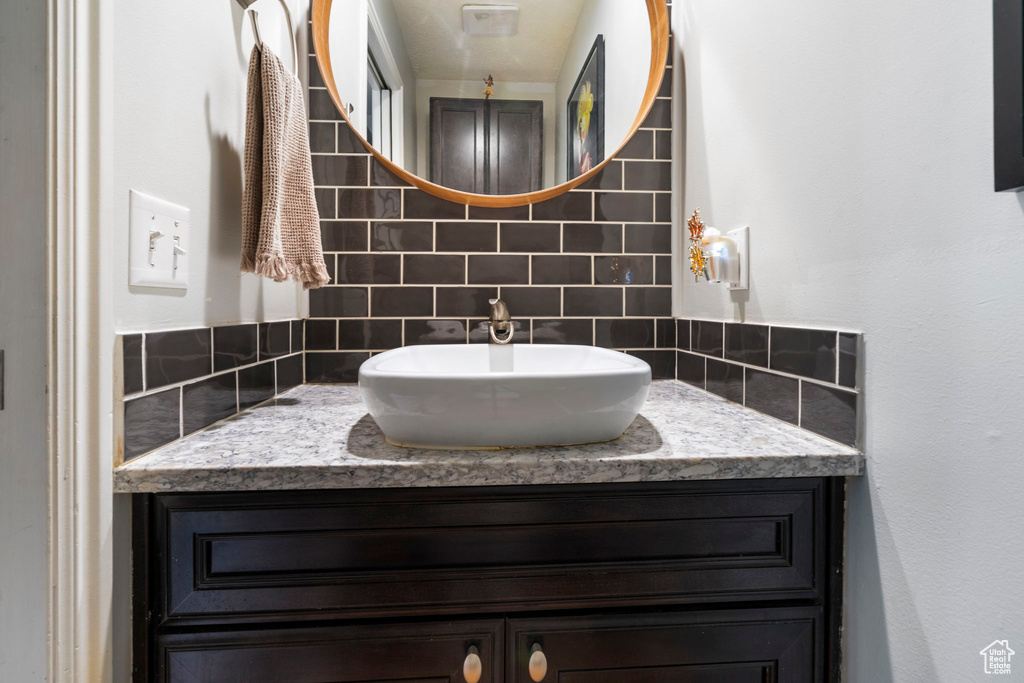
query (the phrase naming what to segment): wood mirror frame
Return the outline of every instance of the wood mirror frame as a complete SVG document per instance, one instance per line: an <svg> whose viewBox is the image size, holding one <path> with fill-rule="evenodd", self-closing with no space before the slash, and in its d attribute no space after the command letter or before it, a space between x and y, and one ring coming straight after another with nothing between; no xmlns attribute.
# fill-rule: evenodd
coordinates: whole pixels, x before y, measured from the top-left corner
<svg viewBox="0 0 1024 683"><path fill-rule="evenodd" d="M669 17L665 0L645 0L650 20L651 44L651 60L647 85L639 111L627 134L618 147L600 163L586 173L559 185L529 193L506 195L487 195L458 191L431 182L407 171L383 156L350 125L351 131L374 158L400 179L424 191L448 201L482 207L511 207L531 204L558 196L586 182L600 172L626 145L646 118L654 104L664 76L669 46ZM329 38L330 11L334 0L312 0L312 30L315 53L324 83L337 110L346 123L350 124L333 76L330 57Z"/></svg>

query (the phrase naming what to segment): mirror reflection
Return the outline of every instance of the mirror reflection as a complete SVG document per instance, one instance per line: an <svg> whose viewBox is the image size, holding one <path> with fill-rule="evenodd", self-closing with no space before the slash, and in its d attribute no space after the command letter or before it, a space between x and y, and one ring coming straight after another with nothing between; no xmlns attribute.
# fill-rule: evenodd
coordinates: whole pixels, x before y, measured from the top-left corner
<svg viewBox="0 0 1024 683"><path fill-rule="evenodd" d="M334 81L352 126L381 153L404 170L450 189L481 194L518 194L545 189L575 178L601 163L623 143L643 103L651 59L651 27L645 0L511 0L497 4L468 4L461 0L335 0L331 7L329 42Z"/></svg>

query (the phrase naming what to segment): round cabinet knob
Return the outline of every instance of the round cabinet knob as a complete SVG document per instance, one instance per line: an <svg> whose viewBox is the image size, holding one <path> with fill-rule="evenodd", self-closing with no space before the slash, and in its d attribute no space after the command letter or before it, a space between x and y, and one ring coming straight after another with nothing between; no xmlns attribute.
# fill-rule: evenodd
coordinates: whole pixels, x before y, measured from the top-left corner
<svg viewBox="0 0 1024 683"><path fill-rule="evenodd" d="M466 683L479 683L482 676L482 663L477 646L471 646L467 651L467 655L464 662L463 669L463 673Z"/></svg>
<svg viewBox="0 0 1024 683"><path fill-rule="evenodd" d="M529 673L532 680L536 683L540 683L546 675L547 671L547 663L546 658L539 643L535 643L531 649L531 655L529 661Z"/></svg>

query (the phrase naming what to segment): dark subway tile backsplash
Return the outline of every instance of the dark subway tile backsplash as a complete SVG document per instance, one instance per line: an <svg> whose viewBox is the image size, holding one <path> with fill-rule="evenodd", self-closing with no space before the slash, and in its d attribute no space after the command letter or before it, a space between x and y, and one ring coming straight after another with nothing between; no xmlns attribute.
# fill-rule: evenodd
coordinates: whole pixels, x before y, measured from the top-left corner
<svg viewBox="0 0 1024 683"><path fill-rule="evenodd" d="M609 319L597 319L595 323L595 345L603 347L617 349L632 348L636 349L653 348L655 344L655 323L654 319L613 318Z"/></svg>
<svg viewBox="0 0 1024 683"><path fill-rule="evenodd" d="M316 184L325 199L322 227L325 256L338 264L330 293L310 292L310 317L340 320L338 350L375 352L404 344L460 337L457 326L466 323L469 342L486 342L490 298L505 298L518 329L514 342L595 344L595 319L601 319L601 344L631 343L656 370L655 377L675 375L676 334L671 317L671 164L663 153L672 146L671 130L659 130L671 114L671 78L664 79L657 103L645 125L595 177L569 192L525 206L480 207L451 202L405 184L361 148L347 126L335 116L311 120L310 135L318 155L349 154L350 159L317 159ZM379 334L355 334L355 326L363 320L386 318L404 325L384 343ZM315 116L328 116L322 89L313 85L310 103ZM401 279L396 282L392 262L367 258L367 251L401 256ZM326 368L331 355L314 362L316 373L346 371ZM352 358L336 356L335 365Z"/></svg>
<svg viewBox="0 0 1024 683"><path fill-rule="evenodd" d="M468 340L467 321L463 319L444 320L440 319L405 321L405 334L404 345L437 344L465 344Z"/></svg>
<svg viewBox="0 0 1024 683"><path fill-rule="evenodd" d="M429 317L433 315L433 289L429 287L411 286L393 286L389 287L372 287L371 302L371 312L373 317Z"/></svg>
<svg viewBox="0 0 1024 683"><path fill-rule="evenodd" d="M654 220L654 195L649 193L621 192L595 192L593 220L598 221L627 222L650 222Z"/></svg>
<svg viewBox="0 0 1024 683"><path fill-rule="evenodd" d="M625 164L624 190L653 190L666 191L671 190L671 163L667 161L632 161Z"/></svg>
<svg viewBox="0 0 1024 683"><path fill-rule="evenodd" d="M276 388L278 394L289 390L303 383L303 355L293 355L275 360L276 370Z"/></svg>
<svg viewBox="0 0 1024 683"><path fill-rule="evenodd" d="M310 316L314 318L335 317L366 317L368 313L368 293L366 287L333 287L329 286L309 291L309 306Z"/></svg>
<svg viewBox="0 0 1024 683"><path fill-rule="evenodd" d="M337 217L345 219L363 218L370 219L389 219L400 218L402 214L402 190L396 189L376 189L342 188L337 190Z"/></svg>
<svg viewBox="0 0 1024 683"><path fill-rule="evenodd" d="M310 122L308 130L310 149L313 154L324 153L332 153L336 152L336 133L335 128L337 124L334 122ZM314 71L319 76L319 69L310 69L311 76Z"/></svg>
<svg viewBox="0 0 1024 683"><path fill-rule="evenodd" d="M319 216L322 220L334 219L337 215L337 191L333 188L315 188L314 194Z"/></svg>
<svg viewBox="0 0 1024 683"><path fill-rule="evenodd" d="M574 284L592 284L592 260L590 256L576 255L533 255L532 260L532 283L543 285Z"/></svg>
<svg viewBox="0 0 1024 683"><path fill-rule="evenodd" d="M768 325L679 319L676 323L678 352L677 378L707 390L779 419L847 445L858 444L859 394L856 390L861 334Z"/></svg>
<svg viewBox="0 0 1024 683"><path fill-rule="evenodd" d="M212 373L212 365L211 332L209 327L194 329L164 332L148 333L145 340L146 347L145 360L147 389L151 389L200 377Z"/></svg>
<svg viewBox="0 0 1024 683"><path fill-rule="evenodd" d="M799 393L798 380L788 377L757 370L747 369L746 374L746 388L745 405L751 408L788 422L796 424L798 420L799 410L798 399Z"/></svg>
<svg viewBox="0 0 1024 683"><path fill-rule="evenodd" d="M627 143L617 157L620 159L654 159L654 131L640 129Z"/></svg>
<svg viewBox="0 0 1024 683"><path fill-rule="evenodd" d="M130 334L123 337L123 391L125 395L141 392L144 388L143 373L143 334Z"/></svg>
<svg viewBox="0 0 1024 683"><path fill-rule="evenodd" d="M253 324L213 327L214 363L214 371L217 372L234 368L256 362L258 350L258 325Z"/></svg>
<svg viewBox="0 0 1024 683"><path fill-rule="evenodd" d="M338 263L333 287L310 292L311 327L306 342L325 351L310 350L305 364L308 381L353 381L363 355L343 351L378 351L404 344L449 341L487 341L488 300L499 295L507 301L516 325L515 342L595 344L595 318L600 318L600 342L643 350L659 377L674 375L675 324L670 319L671 266L662 258L671 220L668 210L668 163L655 161L657 150L670 143L670 134L641 129L620 156L582 188L526 207L464 207L408 186L361 150L355 137L330 109L323 90L311 90L311 139L318 154L345 153L354 157L316 159L316 183L324 199L323 245ZM658 127L671 110L667 100L661 100L647 123ZM367 252L394 252L402 261L370 259ZM644 226L624 237L624 224ZM667 98L672 92L669 78L662 86ZM337 338L331 335L330 321L337 321ZM622 257L626 240L631 255ZM623 191L624 184L642 191ZM650 226L656 218L665 225Z"/></svg>
<svg viewBox="0 0 1024 683"><path fill-rule="evenodd" d="M322 248L326 252L350 251L355 252L368 251L368 221L321 221Z"/></svg>
<svg viewBox="0 0 1024 683"><path fill-rule="evenodd" d="M358 381L358 370L362 363L369 358L369 353L361 352L310 352L305 355L305 373L306 383L316 384L323 383L354 383Z"/></svg>
<svg viewBox="0 0 1024 683"><path fill-rule="evenodd" d="M614 284L635 285L654 284L654 262L652 256L617 255L613 256L594 256L594 284Z"/></svg>
<svg viewBox="0 0 1024 683"><path fill-rule="evenodd" d="M291 354L291 321L279 321L259 324L259 357L262 360ZM294 322L301 325L300 321Z"/></svg>
<svg viewBox="0 0 1024 683"><path fill-rule="evenodd" d="M237 372L228 372L186 385L182 389L182 435L187 435L232 415L238 411L237 400Z"/></svg>
<svg viewBox="0 0 1024 683"><path fill-rule="evenodd" d="M559 224L531 223L503 223L500 229L500 252L550 253L556 253L561 251L561 232Z"/></svg>
<svg viewBox="0 0 1024 683"><path fill-rule="evenodd" d="M723 323L695 320L691 324L691 349L704 354L721 357L723 353Z"/></svg>
<svg viewBox="0 0 1024 683"><path fill-rule="evenodd" d="M768 326L762 325L735 323L725 323L725 359L764 367L768 367Z"/></svg>
<svg viewBox="0 0 1024 683"><path fill-rule="evenodd" d="M625 229L625 253L634 253L671 254L671 225L642 225L626 224Z"/></svg>
<svg viewBox="0 0 1024 683"><path fill-rule="evenodd" d="M629 350L628 354L641 359L648 363L651 367L652 373L652 379L659 380L674 379L676 372L676 352L671 350Z"/></svg>
<svg viewBox="0 0 1024 683"><path fill-rule="evenodd" d="M737 403L743 403L743 394L744 370L742 366L717 360L709 357L706 362L706 390L710 392Z"/></svg>
<svg viewBox="0 0 1024 683"><path fill-rule="evenodd" d="M483 287L460 286L456 287L437 287L436 292L436 315L443 317L484 317L489 316L490 309L489 300L497 297L497 287ZM516 315L515 308L512 316Z"/></svg>
<svg viewBox="0 0 1024 683"><path fill-rule="evenodd" d="M175 388L124 401L124 460L128 461L179 438L180 433L179 418L180 388Z"/></svg>
<svg viewBox="0 0 1024 683"><path fill-rule="evenodd" d="M474 285L488 284L503 285L529 284L530 257L525 255L476 255L470 254L468 258L468 283Z"/></svg>
<svg viewBox="0 0 1024 683"><path fill-rule="evenodd" d="M402 345L402 335L403 321L399 320L338 320L338 348L342 350L377 350L395 348Z"/></svg>
<svg viewBox="0 0 1024 683"><path fill-rule="evenodd" d="M255 397L265 400L302 382L301 358L302 340L293 338L303 329L301 320L281 321L123 335L121 339L124 360L123 389L130 394L123 402L124 459L129 460L174 441L183 433L189 434L239 411L239 392L243 390L241 410ZM149 379L145 394L142 380L144 373ZM152 391L170 384L178 386ZM335 320L319 321L335 325Z"/></svg>
<svg viewBox="0 0 1024 683"><path fill-rule="evenodd" d="M436 251L443 252L496 252L498 244L498 227L496 223L462 222L438 222L436 230Z"/></svg>
<svg viewBox="0 0 1024 683"><path fill-rule="evenodd" d="M533 324L533 344L567 344L594 345L593 321L589 319L534 319Z"/></svg>
<svg viewBox="0 0 1024 683"><path fill-rule="evenodd" d="M447 285L464 284L466 279L466 255L430 254L406 254L404 258L404 273L403 280L404 284L426 284Z"/></svg>
<svg viewBox="0 0 1024 683"><path fill-rule="evenodd" d="M238 370L238 402L239 410L243 410L268 400L275 395L275 365L272 361L258 364Z"/></svg>
<svg viewBox="0 0 1024 683"><path fill-rule="evenodd" d="M690 350L691 346L691 321L687 319L676 319L676 347L681 350Z"/></svg>
<svg viewBox="0 0 1024 683"><path fill-rule="evenodd" d="M433 224L428 222L372 222L370 229L370 250L375 251L433 251L434 239Z"/></svg>
<svg viewBox="0 0 1024 683"><path fill-rule="evenodd" d="M317 186L366 186L368 182L367 157L359 156L342 156L331 154L313 154L312 159L312 167L314 182Z"/></svg>
<svg viewBox="0 0 1024 683"><path fill-rule="evenodd" d="M667 317L656 320L656 347L662 349L673 349L677 348L677 341L676 319Z"/></svg>
<svg viewBox="0 0 1024 683"><path fill-rule="evenodd" d="M380 162L376 159L370 160L370 184L374 186L395 187L409 187L408 183L402 180L388 169Z"/></svg>
<svg viewBox="0 0 1024 683"><path fill-rule="evenodd" d="M671 289L667 287L626 287L625 292L625 315L630 316L671 316Z"/></svg>
<svg viewBox="0 0 1024 683"><path fill-rule="evenodd" d="M770 362L771 369L829 382L836 382L836 343L837 333L833 331L780 327L773 327L771 335Z"/></svg>
<svg viewBox="0 0 1024 683"><path fill-rule="evenodd" d="M706 357L682 351L677 352L677 379L702 389L705 387L705 373Z"/></svg>
<svg viewBox="0 0 1024 683"><path fill-rule="evenodd" d="M332 319L311 319L306 321L305 326L305 341L304 346L306 350L336 350L338 346L337 334L338 320Z"/></svg>
<svg viewBox="0 0 1024 683"><path fill-rule="evenodd" d="M579 186L581 189L596 190L619 190L623 189L623 166L621 161L616 160L612 160L593 178Z"/></svg>
<svg viewBox="0 0 1024 683"><path fill-rule="evenodd" d="M561 315L561 306L562 292L561 288L553 287L523 286L525 287L501 287L501 299L506 303L513 318L520 317L552 317ZM468 315L475 317L489 314L489 304Z"/></svg>
<svg viewBox="0 0 1024 683"><path fill-rule="evenodd" d="M448 220L463 219L466 215L466 206L450 202L420 190L405 190L405 218L413 219Z"/></svg>
<svg viewBox="0 0 1024 683"><path fill-rule="evenodd" d="M340 284L400 284L402 275L402 256L398 254L374 253L360 253L358 254L339 254L337 258L337 273L335 283Z"/></svg>
<svg viewBox="0 0 1024 683"><path fill-rule="evenodd" d="M486 207L468 206L468 218L471 220L491 220L514 221L521 221L528 220L530 216L530 205L522 205L524 206L506 207Z"/></svg>
<svg viewBox="0 0 1024 683"><path fill-rule="evenodd" d="M581 317L598 317L623 316L623 287L566 287L563 292L563 312L564 316Z"/></svg>
<svg viewBox="0 0 1024 683"><path fill-rule="evenodd" d="M623 225L591 223L566 223L563 228L563 251L567 253L608 253L619 254L623 252Z"/></svg>
<svg viewBox="0 0 1024 683"><path fill-rule="evenodd" d="M823 436L848 445L855 445L857 441L857 405L858 397L856 393L839 388L829 387L803 380L801 390L801 415L800 426Z"/></svg>
<svg viewBox="0 0 1024 683"><path fill-rule="evenodd" d="M839 332L838 360L839 364L838 379L839 384L846 387L854 388L857 384L859 345L859 334Z"/></svg>
<svg viewBox="0 0 1024 683"><path fill-rule="evenodd" d="M593 221L593 202L592 193L588 192L575 191L566 193L559 196L533 205L532 212L532 219L536 221Z"/></svg>

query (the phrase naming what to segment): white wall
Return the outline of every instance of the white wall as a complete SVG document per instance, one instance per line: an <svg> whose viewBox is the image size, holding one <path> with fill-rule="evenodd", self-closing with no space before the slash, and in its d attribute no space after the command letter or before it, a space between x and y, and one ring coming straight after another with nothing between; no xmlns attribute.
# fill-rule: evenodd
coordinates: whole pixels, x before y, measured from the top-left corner
<svg viewBox="0 0 1024 683"><path fill-rule="evenodd" d="M556 83L557 122L556 171L558 183L566 181L567 100L598 34L605 35L605 127L604 150L606 157L612 154L623 141L639 110L647 84L651 49L649 16L642 2L635 0L585 0Z"/></svg>
<svg viewBox="0 0 1024 683"><path fill-rule="evenodd" d="M418 153L417 175L427 180L430 176L430 99L435 97L481 99L485 85L482 81L422 80L417 81L416 100ZM544 111L543 133L544 141L543 176L542 183L545 188L555 184L554 180L556 173L556 151L559 145L556 139L556 116L557 106L554 83L495 82L493 99L543 101Z"/></svg>
<svg viewBox="0 0 1024 683"><path fill-rule="evenodd" d="M47 86L47 4L34 0L3 0L0 4L0 237L0 348L5 351L5 409L0 412L0 681L32 683L45 680L47 664L47 611L49 592L48 534L47 361L46 140Z"/></svg>
<svg viewBox="0 0 1024 683"><path fill-rule="evenodd" d="M115 210L114 301L117 331L147 330L285 318L300 315L303 306L301 288L292 283L279 284L250 274L240 275L242 163L247 65L252 42L249 22L238 4L232 1L183 0L179 2L114 2ZM128 200L130 187L191 208L190 288L186 291L128 286ZM283 10L278 0L261 0L251 7L259 11L261 32L266 43L290 66L291 56ZM308 2L290 0L296 31L305 40Z"/></svg>
<svg viewBox="0 0 1024 683"><path fill-rule="evenodd" d="M841 327L865 332L866 477L852 482L849 504L846 633L847 680L858 683L982 681L980 650L996 638L1007 638L1018 653L1024 652L1024 534L1020 530L1024 498L1024 367L1019 346L1024 330L1024 196L992 192L991 4L958 0L869 0L853 3L690 0L674 8L686 74L685 176L682 212L700 205L709 223L722 229L751 225L751 290L733 295L683 277L683 316ZM1012 663L1024 673L1024 654Z"/></svg>

